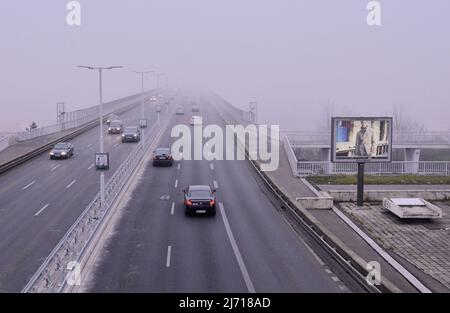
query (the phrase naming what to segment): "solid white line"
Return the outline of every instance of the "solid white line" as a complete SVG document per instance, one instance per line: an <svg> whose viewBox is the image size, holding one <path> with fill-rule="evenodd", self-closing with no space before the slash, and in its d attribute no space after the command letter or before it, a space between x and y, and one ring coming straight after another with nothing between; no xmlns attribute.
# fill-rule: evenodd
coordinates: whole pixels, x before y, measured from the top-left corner
<svg viewBox="0 0 450 313"><path fill-rule="evenodd" d="M212 163L210 163L210 169L213 170L214 170L214 164Z"/></svg>
<svg viewBox="0 0 450 313"><path fill-rule="evenodd" d="M218 189L219 187L218 183L215 179L213 182L213 184L215 189Z"/></svg>
<svg viewBox="0 0 450 313"><path fill-rule="evenodd" d="M176 203L172 202L171 209L171 215L175 214L174 213L175 204Z"/></svg>
<svg viewBox="0 0 450 313"><path fill-rule="evenodd" d="M60 164L58 165L54 166L56 167L51 168L51 170L52 172L61 166Z"/></svg>
<svg viewBox="0 0 450 313"><path fill-rule="evenodd" d="M66 186L66 189L69 189L74 183L75 185L76 180L73 180L70 184Z"/></svg>
<svg viewBox="0 0 450 313"><path fill-rule="evenodd" d="M166 267L170 267L171 255L171 247L169 244L167 251Z"/></svg>
<svg viewBox="0 0 450 313"><path fill-rule="evenodd" d="M177 170L179 170L181 165L182 164L178 163Z"/></svg>
<svg viewBox="0 0 450 313"><path fill-rule="evenodd" d="M36 216L37 216L49 206L49 204L44 205L39 211L38 211L33 215Z"/></svg>
<svg viewBox="0 0 450 313"><path fill-rule="evenodd" d="M342 212L334 206L332 206L333 212L337 215L348 225L361 237L380 255L404 277L416 288L423 293L431 293L431 290L429 289L420 281L412 274L399 263L390 255L384 250L372 239L367 235L352 221Z"/></svg>
<svg viewBox="0 0 450 313"><path fill-rule="evenodd" d="M176 180L175 183L174 187L177 188L178 184L178 180Z"/></svg>
<svg viewBox="0 0 450 313"><path fill-rule="evenodd" d="M224 208L223 203L219 203L219 207L229 240L231 244L234 253L240 269L244 280L248 290L248 292L253 293L255 293L255 289L251 280L248 272L236 242L227 218Z"/></svg>
<svg viewBox="0 0 450 313"><path fill-rule="evenodd" d="M94 166L94 164L91 164L88 168L88 170L92 169Z"/></svg>
<svg viewBox="0 0 450 313"><path fill-rule="evenodd" d="M32 182L22 188L22 190L26 190L27 189L34 184L35 184L35 181L32 181Z"/></svg>

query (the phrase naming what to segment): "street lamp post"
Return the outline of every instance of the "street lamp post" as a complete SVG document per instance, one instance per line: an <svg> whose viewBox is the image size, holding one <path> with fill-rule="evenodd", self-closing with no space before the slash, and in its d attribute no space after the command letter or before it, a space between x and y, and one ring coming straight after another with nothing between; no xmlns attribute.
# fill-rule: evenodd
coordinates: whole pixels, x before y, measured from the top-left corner
<svg viewBox="0 0 450 313"><path fill-rule="evenodd" d="M142 75L141 76L141 96L142 114L142 119L145 119L145 114L144 95L144 75L147 74L155 72L153 71L133 71L134 73ZM142 128L142 144L144 147L145 143L145 139L144 128Z"/></svg>
<svg viewBox="0 0 450 313"><path fill-rule="evenodd" d="M91 70L98 70L99 74L99 110L100 132L100 153L104 153L103 127L103 111L102 88L102 70L109 70L118 68L122 68L122 66L99 67L87 66L78 66L79 68L83 68ZM100 191L101 199L100 206L103 207L105 200L105 178L104 173L102 170L100 173Z"/></svg>

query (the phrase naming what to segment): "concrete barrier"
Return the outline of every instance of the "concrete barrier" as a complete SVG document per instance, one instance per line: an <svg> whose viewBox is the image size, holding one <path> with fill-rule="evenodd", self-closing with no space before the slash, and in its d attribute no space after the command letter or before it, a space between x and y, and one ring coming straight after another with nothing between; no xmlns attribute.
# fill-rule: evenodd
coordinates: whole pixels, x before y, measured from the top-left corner
<svg viewBox="0 0 450 313"><path fill-rule="evenodd" d="M364 201L369 202L382 202L384 198L421 198L428 201L444 201L450 199L450 190L366 190L364 193ZM356 202L357 196L356 190L354 191L330 190L328 192L335 202Z"/></svg>

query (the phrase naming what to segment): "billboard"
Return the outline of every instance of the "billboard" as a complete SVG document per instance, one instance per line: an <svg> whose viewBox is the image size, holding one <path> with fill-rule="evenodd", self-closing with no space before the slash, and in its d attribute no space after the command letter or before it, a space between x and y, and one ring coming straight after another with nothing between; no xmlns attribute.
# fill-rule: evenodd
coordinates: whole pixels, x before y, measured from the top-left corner
<svg viewBox="0 0 450 313"><path fill-rule="evenodd" d="M393 120L389 117L333 117L332 120L331 156L332 162L391 162L392 154L392 132Z"/></svg>

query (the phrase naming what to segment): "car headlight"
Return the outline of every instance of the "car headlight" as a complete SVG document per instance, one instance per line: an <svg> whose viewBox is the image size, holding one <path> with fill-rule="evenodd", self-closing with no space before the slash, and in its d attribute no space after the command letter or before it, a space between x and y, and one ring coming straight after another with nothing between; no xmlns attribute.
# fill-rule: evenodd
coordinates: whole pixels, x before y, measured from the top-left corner
<svg viewBox="0 0 450 313"><path fill-rule="evenodd" d="M120 128L115 129L118 131L120 131Z"/></svg>
<svg viewBox="0 0 450 313"><path fill-rule="evenodd" d="M60 154L62 155L66 155L68 153L64 151Z"/></svg>
<svg viewBox="0 0 450 313"><path fill-rule="evenodd" d="M107 130L111 131L111 127Z"/></svg>
<svg viewBox="0 0 450 313"><path fill-rule="evenodd" d="M48 154L53 155L54 155L54 152L51 152Z"/></svg>
<svg viewBox="0 0 450 313"><path fill-rule="evenodd" d="M134 137L137 137L137 134L134 134Z"/></svg>
<svg viewBox="0 0 450 313"><path fill-rule="evenodd" d="M125 134L122 134L122 137L125 137Z"/></svg>

